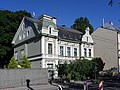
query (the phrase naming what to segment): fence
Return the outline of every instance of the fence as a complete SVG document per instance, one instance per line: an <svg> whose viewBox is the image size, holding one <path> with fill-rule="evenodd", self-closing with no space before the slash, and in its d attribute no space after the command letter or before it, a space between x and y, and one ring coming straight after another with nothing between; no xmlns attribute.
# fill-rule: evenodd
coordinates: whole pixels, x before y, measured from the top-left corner
<svg viewBox="0 0 120 90"><path fill-rule="evenodd" d="M22 86L26 85L26 80L29 79L30 81L30 83L31 85L36 84L47 84L48 82L48 70L46 69L41 69L34 68L30 69L0 69L0 89L3 88L11 87Z"/></svg>

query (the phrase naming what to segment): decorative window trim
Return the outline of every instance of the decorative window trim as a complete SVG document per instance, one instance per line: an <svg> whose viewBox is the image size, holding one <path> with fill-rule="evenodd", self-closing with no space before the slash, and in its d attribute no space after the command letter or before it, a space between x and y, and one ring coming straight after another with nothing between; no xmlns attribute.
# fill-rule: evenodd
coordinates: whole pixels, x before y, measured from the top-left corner
<svg viewBox="0 0 120 90"><path fill-rule="evenodd" d="M19 35L19 40L22 40L22 35Z"/></svg>
<svg viewBox="0 0 120 90"><path fill-rule="evenodd" d="M64 46L60 46L60 56L64 56Z"/></svg>
<svg viewBox="0 0 120 90"><path fill-rule="evenodd" d="M71 56L71 47L67 47L67 56Z"/></svg>
<svg viewBox="0 0 120 90"><path fill-rule="evenodd" d="M54 29L55 28L51 25L49 25L48 28L48 33L51 34L52 34L52 33Z"/></svg>
<svg viewBox="0 0 120 90"><path fill-rule="evenodd" d="M48 43L48 54L53 54L53 44L52 43Z"/></svg>
<svg viewBox="0 0 120 90"><path fill-rule="evenodd" d="M78 51L77 53L77 48L74 48L74 56L77 57Z"/></svg>

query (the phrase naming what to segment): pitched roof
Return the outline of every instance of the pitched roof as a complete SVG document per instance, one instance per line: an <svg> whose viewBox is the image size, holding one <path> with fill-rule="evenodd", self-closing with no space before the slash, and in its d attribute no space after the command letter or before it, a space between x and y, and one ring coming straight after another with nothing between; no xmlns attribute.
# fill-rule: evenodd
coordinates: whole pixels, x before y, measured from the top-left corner
<svg viewBox="0 0 120 90"><path fill-rule="evenodd" d="M119 31L120 33L120 27L113 25L109 24L111 23L106 23L103 27L103 28L115 31Z"/></svg>
<svg viewBox="0 0 120 90"><path fill-rule="evenodd" d="M59 29L58 35L61 39L65 39L75 41L77 41L81 39L83 33L76 30L70 29L71 28L62 27L58 26L58 31Z"/></svg>

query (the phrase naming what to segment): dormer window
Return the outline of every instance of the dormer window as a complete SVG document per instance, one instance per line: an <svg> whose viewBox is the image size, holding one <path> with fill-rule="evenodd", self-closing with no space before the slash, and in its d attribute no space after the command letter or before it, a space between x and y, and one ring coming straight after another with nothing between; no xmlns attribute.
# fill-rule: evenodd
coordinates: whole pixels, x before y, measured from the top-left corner
<svg viewBox="0 0 120 90"><path fill-rule="evenodd" d="M51 34L51 26L49 29L49 34Z"/></svg>
<svg viewBox="0 0 120 90"><path fill-rule="evenodd" d="M55 28L51 25L49 26L48 27L48 33L51 34L52 34L52 32L54 29Z"/></svg>

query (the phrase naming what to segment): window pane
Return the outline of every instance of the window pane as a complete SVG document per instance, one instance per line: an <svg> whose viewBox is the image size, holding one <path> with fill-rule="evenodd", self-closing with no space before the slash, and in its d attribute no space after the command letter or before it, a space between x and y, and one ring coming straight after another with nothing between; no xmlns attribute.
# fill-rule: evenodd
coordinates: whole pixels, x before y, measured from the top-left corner
<svg viewBox="0 0 120 90"><path fill-rule="evenodd" d="M60 46L60 55L64 56L62 55L64 55L63 52L63 46Z"/></svg>
<svg viewBox="0 0 120 90"><path fill-rule="evenodd" d="M48 54L52 54L52 44L49 43L48 46Z"/></svg>
<svg viewBox="0 0 120 90"><path fill-rule="evenodd" d="M86 58L87 54L87 50L88 49L84 48L84 55Z"/></svg>
<svg viewBox="0 0 120 90"><path fill-rule="evenodd" d="M74 48L74 56L77 56L77 48Z"/></svg>
<svg viewBox="0 0 120 90"><path fill-rule="evenodd" d="M67 47L67 56L71 56L71 54L70 47Z"/></svg>
<svg viewBox="0 0 120 90"><path fill-rule="evenodd" d="M25 49L21 50L21 59L24 55L24 50Z"/></svg>
<svg viewBox="0 0 120 90"><path fill-rule="evenodd" d="M89 57L91 57L91 49L89 49Z"/></svg>
<svg viewBox="0 0 120 90"><path fill-rule="evenodd" d="M15 60L18 60L18 52L15 52Z"/></svg>

